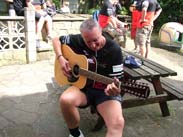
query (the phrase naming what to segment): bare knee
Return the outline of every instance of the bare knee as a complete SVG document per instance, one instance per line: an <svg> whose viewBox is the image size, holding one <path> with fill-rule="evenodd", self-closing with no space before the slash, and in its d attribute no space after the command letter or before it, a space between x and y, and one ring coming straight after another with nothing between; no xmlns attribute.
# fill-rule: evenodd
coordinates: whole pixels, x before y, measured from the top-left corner
<svg viewBox="0 0 183 137"><path fill-rule="evenodd" d="M62 94L60 97L59 101L61 106L62 107L66 107L74 105L73 102L74 102L71 96L70 96L66 94Z"/></svg>
<svg viewBox="0 0 183 137"><path fill-rule="evenodd" d="M121 131L122 131L124 127L125 121L123 117L124 116L122 116L112 119L111 123L108 124L107 127L108 125L108 130L112 131L110 132L118 131L116 130Z"/></svg>
<svg viewBox="0 0 183 137"><path fill-rule="evenodd" d="M120 130L124 128L124 124L125 122L123 117L121 116L120 118L116 119L116 120L113 126L115 127L113 128L119 129L120 129Z"/></svg>
<svg viewBox="0 0 183 137"><path fill-rule="evenodd" d="M52 23L52 18L48 16L46 17L45 18L45 22L50 23Z"/></svg>

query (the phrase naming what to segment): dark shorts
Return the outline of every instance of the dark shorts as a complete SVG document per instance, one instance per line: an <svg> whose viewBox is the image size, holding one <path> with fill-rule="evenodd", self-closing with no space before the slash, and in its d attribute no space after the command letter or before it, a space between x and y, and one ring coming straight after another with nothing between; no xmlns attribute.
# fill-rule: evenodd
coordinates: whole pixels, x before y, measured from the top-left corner
<svg viewBox="0 0 183 137"><path fill-rule="evenodd" d="M24 9L20 9L22 10L16 10L17 17L18 16L24 16ZM40 13L36 12L35 13L35 20L38 21L40 20L38 19L40 19L42 15Z"/></svg>
<svg viewBox="0 0 183 137"><path fill-rule="evenodd" d="M35 17L36 21L39 21L42 16L45 17L47 16L46 12L45 15L41 15L40 13L36 12L35 13Z"/></svg>
<svg viewBox="0 0 183 137"><path fill-rule="evenodd" d="M15 10L17 16L24 16L24 9L19 9L21 10Z"/></svg>
<svg viewBox="0 0 183 137"><path fill-rule="evenodd" d="M39 21L40 17L41 19L41 14L37 12L35 12L35 17L36 21Z"/></svg>
<svg viewBox="0 0 183 137"><path fill-rule="evenodd" d="M82 106L79 108L84 108L90 105L94 106L95 107L100 104L106 101L111 100L116 100L120 102L122 102L122 98L121 95L115 96L109 96L105 94L104 90L97 89L91 88L87 88L89 89L85 89L81 91L86 95L87 99L87 104L86 106Z"/></svg>

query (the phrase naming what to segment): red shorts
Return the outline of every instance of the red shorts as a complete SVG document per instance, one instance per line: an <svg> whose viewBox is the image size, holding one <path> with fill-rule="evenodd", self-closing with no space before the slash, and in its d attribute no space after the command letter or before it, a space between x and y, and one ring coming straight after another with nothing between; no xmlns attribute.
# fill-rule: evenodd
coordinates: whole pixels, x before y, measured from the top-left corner
<svg viewBox="0 0 183 137"><path fill-rule="evenodd" d="M135 39L136 35L137 26L136 28L136 26L132 26L131 31L131 39Z"/></svg>

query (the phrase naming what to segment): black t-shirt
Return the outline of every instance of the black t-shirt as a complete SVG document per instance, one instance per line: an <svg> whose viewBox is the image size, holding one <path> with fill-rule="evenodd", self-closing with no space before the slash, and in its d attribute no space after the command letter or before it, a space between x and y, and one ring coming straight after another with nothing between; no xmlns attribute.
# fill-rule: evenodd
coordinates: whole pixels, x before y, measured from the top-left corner
<svg viewBox="0 0 183 137"><path fill-rule="evenodd" d="M61 36L60 39L61 43L64 44L68 45L75 53L84 55L89 56L89 55L95 57L97 61L97 73L108 77L116 77L120 79L120 81L123 77L123 62L121 49L119 45L115 42L113 40L107 39L106 38L106 43L104 47L96 52L89 49L85 44L83 39L80 34L75 34L77 35L73 35Z"/></svg>
<svg viewBox="0 0 183 137"><path fill-rule="evenodd" d="M34 5L43 5L45 2L45 0L33 0L31 3Z"/></svg>
<svg viewBox="0 0 183 137"><path fill-rule="evenodd" d="M100 14L103 15L108 16L112 16L110 15L116 16L116 7L117 6L113 5L112 4L109 0L105 0L103 5L100 11Z"/></svg>
<svg viewBox="0 0 183 137"><path fill-rule="evenodd" d="M26 2L26 0L13 0L13 5L16 12L21 11L25 10L24 9L24 7L27 7Z"/></svg>

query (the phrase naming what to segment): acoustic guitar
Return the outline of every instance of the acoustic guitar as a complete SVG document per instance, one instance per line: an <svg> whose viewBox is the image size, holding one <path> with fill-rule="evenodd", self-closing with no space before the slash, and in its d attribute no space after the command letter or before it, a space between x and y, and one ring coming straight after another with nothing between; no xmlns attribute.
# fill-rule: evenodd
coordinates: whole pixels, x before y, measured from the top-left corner
<svg viewBox="0 0 183 137"><path fill-rule="evenodd" d="M113 82L114 80L111 78L95 73L97 64L95 57L89 58L88 59L85 55L77 54L68 46L67 45L63 45L61 46L62 50L62 53L65 59L67 59L71 68L71 77L69 78L64 75L62 70L60 67L59 61L56 58L54 66L55 79L57 83L61 86L66 85L73 85L81 89L87 84L87 83L89 79L91 83L91 79L94 83L94 81L100 82L104 84L109 84ZM150 90L146 83L138 83L134 81L120 81L118 84L120 87L122 91L120 92L130 93L128 94L134 95L140 98L146 98L149 96Z"/></svg>

